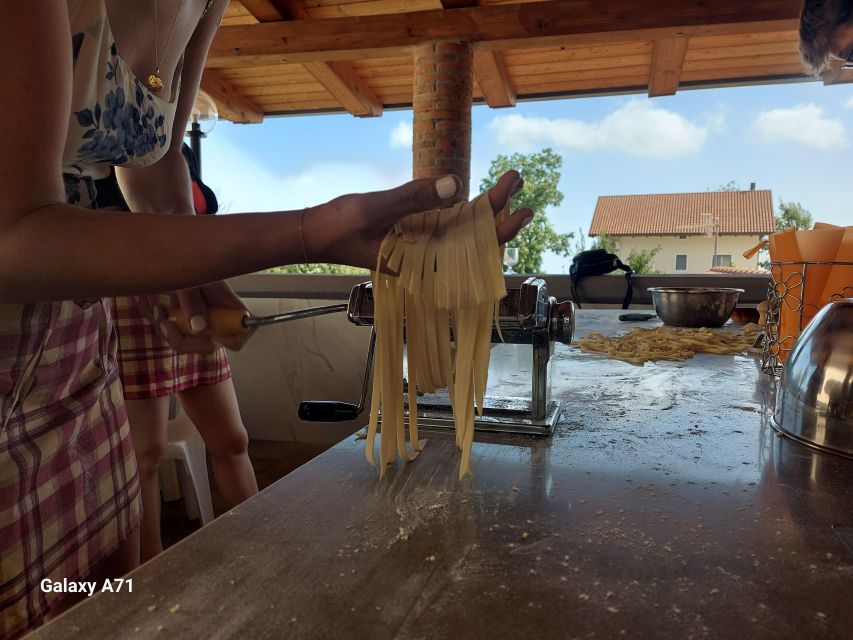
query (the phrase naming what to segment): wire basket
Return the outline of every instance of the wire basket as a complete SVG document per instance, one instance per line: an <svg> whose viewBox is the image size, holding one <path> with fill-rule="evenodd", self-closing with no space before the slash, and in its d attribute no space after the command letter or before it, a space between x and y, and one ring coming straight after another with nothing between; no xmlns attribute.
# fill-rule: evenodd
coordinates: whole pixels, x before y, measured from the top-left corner
<svg viewBox="0 0 853 640"><path fill-rule="evenodd" d="M768 291L768 308L766 314L761 371L773 377L781 375L786 358L793 347L800 332L825 304L845 298L853 298L853 262L813 261L800 261L796 262L771 262L772 282ZM849 280L841 290L833 293L819 304L804 303L804 295L808 281L810 268L813 275L819 265L830 267L849 267ZM786 329L784 337L780 335L782 314L785 309L794 312L794 332Z"/></svg>

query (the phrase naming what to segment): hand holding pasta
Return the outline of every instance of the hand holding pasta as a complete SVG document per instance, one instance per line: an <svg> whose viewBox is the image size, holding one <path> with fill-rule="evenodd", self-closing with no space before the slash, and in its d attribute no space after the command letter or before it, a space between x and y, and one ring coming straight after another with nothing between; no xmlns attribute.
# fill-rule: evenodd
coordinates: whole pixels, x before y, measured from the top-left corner
<svg viewBox="0 0 853 640"><path fill-rule="evenodd" d="M407 216L446 207L458 199L461 183L454 175L437 179L432 178L415 180L391 190L361 194L352 194L339 197L326 204L306 210L303 217L302 232L306 259L315 262L330 262L374 269L380 246L389 230ZM509 198L521 187L521 179L517 171L507 171L488 193L488 199L495 211L503 210ZM501 244L512 239L534 214L530 209L522 209L505 218L495 231Z"/></svg>
<svg viewBox="0 0 853 640"><path fill-rule="evenodd" d="M462 451L459 478L469 473L474 427L474 410L482 411L487 379L492 326L500 298L506 296L500 242L507 238L505 229L516 231L533 216L529 209L509 216L508 198L522 186L516 175L506 174L490 193L441 211L430 211L403 219L384 238L372 276L377 353L366 447L366 459L375 466L375 444L381 410L382 422L379 465L381 477L398 454L405 462L415 458L424 445L418 435L416 391L431 392L447 387L453 407L457 445ZM407 348L409 437L407 444L404 415L403 364L404 323Z"/></svg>

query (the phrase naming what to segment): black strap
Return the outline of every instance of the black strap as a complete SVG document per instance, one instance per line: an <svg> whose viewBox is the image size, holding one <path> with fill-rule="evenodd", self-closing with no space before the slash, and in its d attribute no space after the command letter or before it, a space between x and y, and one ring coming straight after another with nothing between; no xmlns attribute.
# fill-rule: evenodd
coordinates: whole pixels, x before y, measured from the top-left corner
<svg viewBox="0 0 853 640"><path fill-rule="evenodd" d="M627 291L622 305L622 309L628 309L632 300L633 292L633 288L632 277L634 272L630 265L625 264L617 258L617 268L624 271L627 285Z"/></svg>

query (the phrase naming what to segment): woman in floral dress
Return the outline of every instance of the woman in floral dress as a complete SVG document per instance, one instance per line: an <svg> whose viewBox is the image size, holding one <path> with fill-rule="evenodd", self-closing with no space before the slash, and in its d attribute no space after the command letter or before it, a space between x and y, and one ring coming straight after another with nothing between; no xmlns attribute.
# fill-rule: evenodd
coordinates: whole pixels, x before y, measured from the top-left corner
<svg viewBox="0 0 853 640"><path fill-rule="evenodd" d="M221 216L163 215L192 212L187 166L179 151L209 46L225 9L225 0L43 0L0 3L0 118L4 138L0 150L0 580L0 637L16 636L72 602L41 589L42 582L117 577L138 564L139 484L116 362L116 336L102 297L180 291L182 310L197 328L204 326L206 305L237 306L241 303L225 284L200 285L278 265L310 260L374 267L381 238L404 215L445 205L458 197L459 181L453 177L418 180L389 191L345 196L305 210ZM112 164L135 213L98 212L94 180L105 176ZM217 345L201 335L183 335L155 305L151 315L162 335L178 350L211 351ZM498 235L506 242L533 215L528 209L502 223ZM511 173L490 193L494 207L502 206L519 180ZM159 94L141 80L151 75L163 79Z"/></svg>

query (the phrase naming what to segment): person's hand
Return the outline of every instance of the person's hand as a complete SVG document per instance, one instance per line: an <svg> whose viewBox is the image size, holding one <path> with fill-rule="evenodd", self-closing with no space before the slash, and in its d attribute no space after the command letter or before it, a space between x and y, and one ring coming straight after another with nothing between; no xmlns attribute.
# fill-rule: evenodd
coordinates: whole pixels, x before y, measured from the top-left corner
<svg viewBox="0 0 853 640"><path fill-rule="evenodd" d="M238 309L248 311L247 307L228 284L223 281L170 294L172 309L183 315L194 333L188 334L183 333L176 323L169 321L169 309L157 302L157 296L137 296L136 300L142 314L153 324L160 335L171 347L180 353L210 353L223 346L232 350L240 350L254 333L255 329L234 336L222 337L213 337L202 335L208 326L207 309L211 307L221 307Z"/></svg>
<svg viewBox="0 0 853 640"><path fill-rule="evenodd" d="M455 176L449 175L438 179L432 178L415 180L392 190L362 194L344 195L323 205L306 210L302 215L302 237L307 260L311 262L330 262L374 269L381 244L388 231L401 219L411 214L450 206L457 198L462 182ZM524 183L517 171L506 172L487 194L495 214L503 209L510 198L521 189ZM532 219L534 212L527 207L514 212L497 226L498 244L504 244L510 240Z"/></svg>

